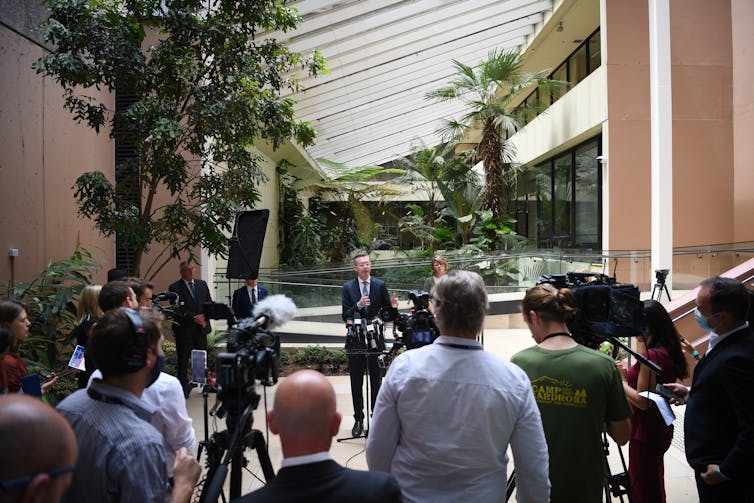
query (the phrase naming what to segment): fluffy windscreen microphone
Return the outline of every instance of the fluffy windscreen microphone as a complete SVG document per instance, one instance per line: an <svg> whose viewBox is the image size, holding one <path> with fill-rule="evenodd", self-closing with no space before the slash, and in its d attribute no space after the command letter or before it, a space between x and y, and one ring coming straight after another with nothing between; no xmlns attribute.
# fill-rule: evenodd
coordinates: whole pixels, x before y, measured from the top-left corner
<svg viewBox="0 0 754 503"><path fill-rule="evenodd" d="M292 319L295 315L297 310L296 306L292 300L284 295L271 295L255 304L253 311L253 317L244 319L238 323L237 328L241 330L252 329L274 329L284 324Z"/></svg>

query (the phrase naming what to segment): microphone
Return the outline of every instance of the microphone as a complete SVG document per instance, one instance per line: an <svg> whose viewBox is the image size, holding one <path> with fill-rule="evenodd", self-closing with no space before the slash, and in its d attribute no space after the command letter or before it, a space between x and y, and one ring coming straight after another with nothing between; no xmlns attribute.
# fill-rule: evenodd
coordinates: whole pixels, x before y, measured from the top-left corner
<svg viewBox="0 0 754 503"><path fill-rule="evenodd" d="M289 321L295 316L297 309L293 301L284 295L281 294L268 296L254 305L252 317L241 320L236 327L241 330L273 329L283 325Z"/></svg>

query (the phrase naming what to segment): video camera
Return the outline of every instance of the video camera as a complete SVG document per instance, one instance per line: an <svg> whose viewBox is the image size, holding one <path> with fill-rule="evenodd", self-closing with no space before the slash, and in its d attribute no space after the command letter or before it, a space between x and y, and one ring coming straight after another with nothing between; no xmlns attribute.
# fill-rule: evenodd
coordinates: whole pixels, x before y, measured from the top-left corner
<svg viewBox="0 0 754 503"><path fill-rule="evenodd" d="M571 272L564 274L543 275L538 278L537 284L550 284L557 288L570 288L574 294L574 304L578 311L573 319L567 321L567 325L574 339L578 343L596 350L606 336L619 337L628 337L640 335L644 332L645 322L643 303L639 297L639 289L635 285L617 283L615 279L603 274L587 272Z"/></svg>
<svg viewBox="0 0 754 503"><path fill-rule="evenodd" d="M404 347L408 350L415 349L432 343L439 335L439 330L436 325L434 315L428 310L429 304L429 292L415 290L408 293L413 306L410 313L396 313L394 309L382 309L379 316L385 321L393 321L393 331L394 343L390 351L391 358L397 355L400 349Z"/></svg>
<svg viewBox="0 0 754 503"><path fill-rule="evenodd" d="M182 307L182 303L179 300L179 296L176 292L159 292L153 295L151 299L152 307L158 311L167 319L173 320Z"/></svg>
<svg viewBox="0 0 754 503"><path fill-rule="evenodd" d="M279 370L280 338L267 330L283 324L295 316L296 306L290 299L282 295L272 295L257 303L254 308L254 317L244 319L228 330L226 352L219 352L216 359L216 379L220 389L219 398L223 400L230 395L237 395L239 390L253 392L253 387L256 380L266 386L271 386L278 382ZM217 304L211 309L205 304L205 315L213 319L235 319L226 304Z"/></svg>

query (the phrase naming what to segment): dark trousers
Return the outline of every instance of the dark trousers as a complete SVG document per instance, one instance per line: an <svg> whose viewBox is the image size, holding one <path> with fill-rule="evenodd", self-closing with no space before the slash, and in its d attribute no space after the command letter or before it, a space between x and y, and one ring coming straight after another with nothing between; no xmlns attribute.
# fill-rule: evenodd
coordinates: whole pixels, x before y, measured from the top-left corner
<svg viewBox="0 0 754 503"><path fill-rule="evenodd" d="M632 503L664 503L666 499L664 481L664 454L669 446L656 446L631 439L629 446L629 471L632 487L631 499Z"/></svg>
<svg viewBox="0 0 754 503"><path fill-rule="evenodd" d="M701 479L699 470L695 470L695 476L700 503L754 503L754 491L752 491L751 480L741 481L732 480L715 485L708 485Z"/></svg>
<svg viewBox="0 0 754 503"><path fill-rule="evenodd" d="M371 399L371 408L373 410L382 379L382 373L378 364L377 355L356 355L352 356L348 356L349 370L355 421L360 421L364 419L364 412L362 387L366 361L368 360L369 380Z"/></svg>
<svg viewBox="0 0 754 503"><path fill-rule="evenodd" d="M207 350L207 335L203 332L194 331L188 334L175 335L176 343L177 373L177 377L185 390L189 380L188 372L191 353L192 349Z"/></svg>

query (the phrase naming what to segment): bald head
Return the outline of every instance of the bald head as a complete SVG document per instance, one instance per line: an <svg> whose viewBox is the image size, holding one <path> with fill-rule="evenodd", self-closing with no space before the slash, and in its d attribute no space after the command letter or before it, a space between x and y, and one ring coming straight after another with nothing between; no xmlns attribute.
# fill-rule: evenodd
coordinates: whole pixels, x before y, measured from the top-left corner
<svg viewBox="0 0 754 503"><path fill-rule="evenodd" d="M0 492L1 501L44 501L57 502L70 484L72 472L50 477L47 472L75 465L78 452L75 435L69 424L59 413L39 399L17 394L0 396L0 442L0 480L5 481L22 477L32 477L31 483L5 494Z"/></svg>
<svg viewBox="0 0 754 503"><path fill-rule="evenodd" d="M310 370L303 370L295 373L281 381L275 395L273 410L267 414L272 432L280 435L284 457L300 456L329 450L332 438L337 434L341 418L336 409L336 397L333 387L321 373Z"/></svg>

